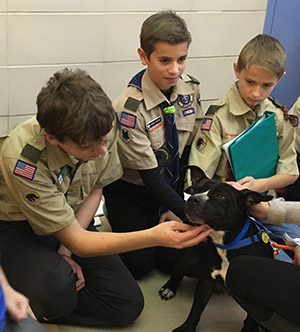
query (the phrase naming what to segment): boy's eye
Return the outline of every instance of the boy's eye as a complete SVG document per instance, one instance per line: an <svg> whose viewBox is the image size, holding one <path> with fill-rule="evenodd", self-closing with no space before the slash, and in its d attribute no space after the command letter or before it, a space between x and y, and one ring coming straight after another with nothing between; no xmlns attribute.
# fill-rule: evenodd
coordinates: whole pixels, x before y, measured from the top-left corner
<svg viewBox="0 0 300 332"><path fill-rule="evenodd" d="M169 61L169 59L165 58L161 59L160 58L160 62L164 64L168 63Z"/></svg>
<svg viewBox="0 0 300 332"><path fill-rule="evenodd" d="M183 62L186 60L186 56L182 57L181 56L178 60L178 62L182 63Z"/></svg>

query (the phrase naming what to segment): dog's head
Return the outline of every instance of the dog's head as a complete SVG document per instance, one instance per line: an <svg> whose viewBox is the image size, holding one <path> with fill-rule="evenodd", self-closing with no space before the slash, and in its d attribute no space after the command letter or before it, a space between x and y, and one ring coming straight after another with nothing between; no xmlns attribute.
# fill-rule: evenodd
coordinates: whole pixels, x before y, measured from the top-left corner
<svg viewBox="0 0 300 332"><path fill-rule="evenodd" d="M239 191L232 186L226 183L221 183L207 178L204 172L199 168L195 166L187 166L187 169L190 169L192 182L192 186L189 190L190 196L185 206L185 211L188 218L195 224L207 224L215 230L220 230L229 231L241 223L245 222L247 210L251 205L256 204L262 201L268 201L272 199L272 196L268 195L262 195L256 192L246 189Z"/></svg>

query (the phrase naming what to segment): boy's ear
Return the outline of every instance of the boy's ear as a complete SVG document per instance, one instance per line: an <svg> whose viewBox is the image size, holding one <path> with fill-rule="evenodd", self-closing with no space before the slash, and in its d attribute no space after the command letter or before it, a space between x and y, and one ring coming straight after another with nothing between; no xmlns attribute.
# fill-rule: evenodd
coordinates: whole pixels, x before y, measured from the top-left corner
<svg viewBox="0 0 300 332"><path fill-rule="evenodd" d="M58 145L59 143L55 138L54 136L48 133L44 130L43 133L43 135L50 144L54 145Z"/></svg>
<svg viewBox="0 0 300 332"><path fill-rule="evenodd" d="M237 79L239 79L240 73L239 68L238 70L238 66L236 62L234 62L233 65L235 75Z"/></svg>
<svg viewBox="0 0 300 332"><path fill-rule="evenodd" d="M148 63L148 59L147 56L145 52L142 48L138 48L138 50L137 50L142 64L145 65L149 64Z"/></svg>

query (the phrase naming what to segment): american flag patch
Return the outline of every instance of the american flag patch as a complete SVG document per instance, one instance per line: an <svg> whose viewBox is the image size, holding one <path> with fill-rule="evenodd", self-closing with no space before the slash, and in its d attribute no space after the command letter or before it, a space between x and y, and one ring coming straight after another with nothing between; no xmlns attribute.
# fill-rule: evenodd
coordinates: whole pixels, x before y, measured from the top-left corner
<svg viewBox="0 0 300 332"><path fill-rule="evenodd" d="M120 120L120 124L126 126L126 127L135 128L136 120L136 116L126 112L122 112L121 115Z"/></svg>
<svg viewBox="0 0 300 332"><path fill-rule="evenodd" d="M211 128L213 121L213 119L209 118L204 118L202 122L201 129L202 130L209 131Z"/></svg>
<svg viewBox="0 0 300 332"><path fill-rule="evenodd" d="M19 160L18 160L15 166L13 173L14 174L21 177L31 180L34 178L35 173L37 169L37 167L26 162Z"/></svg>

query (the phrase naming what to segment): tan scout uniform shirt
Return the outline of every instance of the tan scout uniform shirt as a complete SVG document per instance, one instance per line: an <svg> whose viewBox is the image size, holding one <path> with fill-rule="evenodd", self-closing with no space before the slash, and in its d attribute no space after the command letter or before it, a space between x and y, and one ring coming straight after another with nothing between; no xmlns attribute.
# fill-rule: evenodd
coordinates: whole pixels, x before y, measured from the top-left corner
<svg viewBox="0 0 300 332"><path fill-rule="evenodd" d="M259 104L254 111L244 102L238 90L237 83L232 86L227 95L216 102L217 107L211 106L207 113L205 118L212 119L212 122L206 126L200 126L192 145L189 164L199 166L206 173L208 177L223 181L227 176L227 170L228 164L225 152L222 148L224 144L231 140L252 124L256 118L260 116L267 110L275 113L276 124L279 153L279 159L276 172L280 173L296 175L298 171L296 160L296 153L294 147L294 128L289 121L284 118L283 110L277 106L268 98ZM215 109L215 113L209 111ZM251 161L251 155L248 160Z"/></svg>
<svg viewBox="0 0 300 332"><path fill-rule="evenodd" d="M290 114L294 114L295 115L300 119L300 96L292 107L289 112ZM298 153L300 153L300 123L295 129L296 134L295 141L295 148Z"/></svg>
<svg viewBox="0 0 300 332"><path fill-rule="evenodd" d="M116 147L117 129L115 125L111 132L108 144L108 152L96 160L82 163L72 159L60 148L49 143L42 134L42 130L34 117L16 127L6 138L0 140L0 220L7 221L18 221L27 220L36 234L40 235L53 233L70 225L75 219L74 211L88 196L91 190L105 186L121 177L122 171L118 157Z"/></svg>
<svg viewBox="0 0 300 332"><path fill-rule="evenodd" d="M157 160L154 151L164 146L165 142L164 120L162 110L158 105L167 99L151 79L147 71L142 75L141 87L130 86L114 101L113 105L117 113L121 126L120 136L118 140L118 149L120 158L124 171L123 180L136 184L143 185L142 181L137 170L144 170L154 168L158 166ZM186 145L190 145L198 127L203 114L200 104L199 82L187 75L183 75L174 88L170 98L172 102L176 100L174 105L176 109L175 118L179 141L180 157ZM128 122L125 121L124 114L129 116ZM182 100L181 96L188 96L186 100Z"/></svg>

